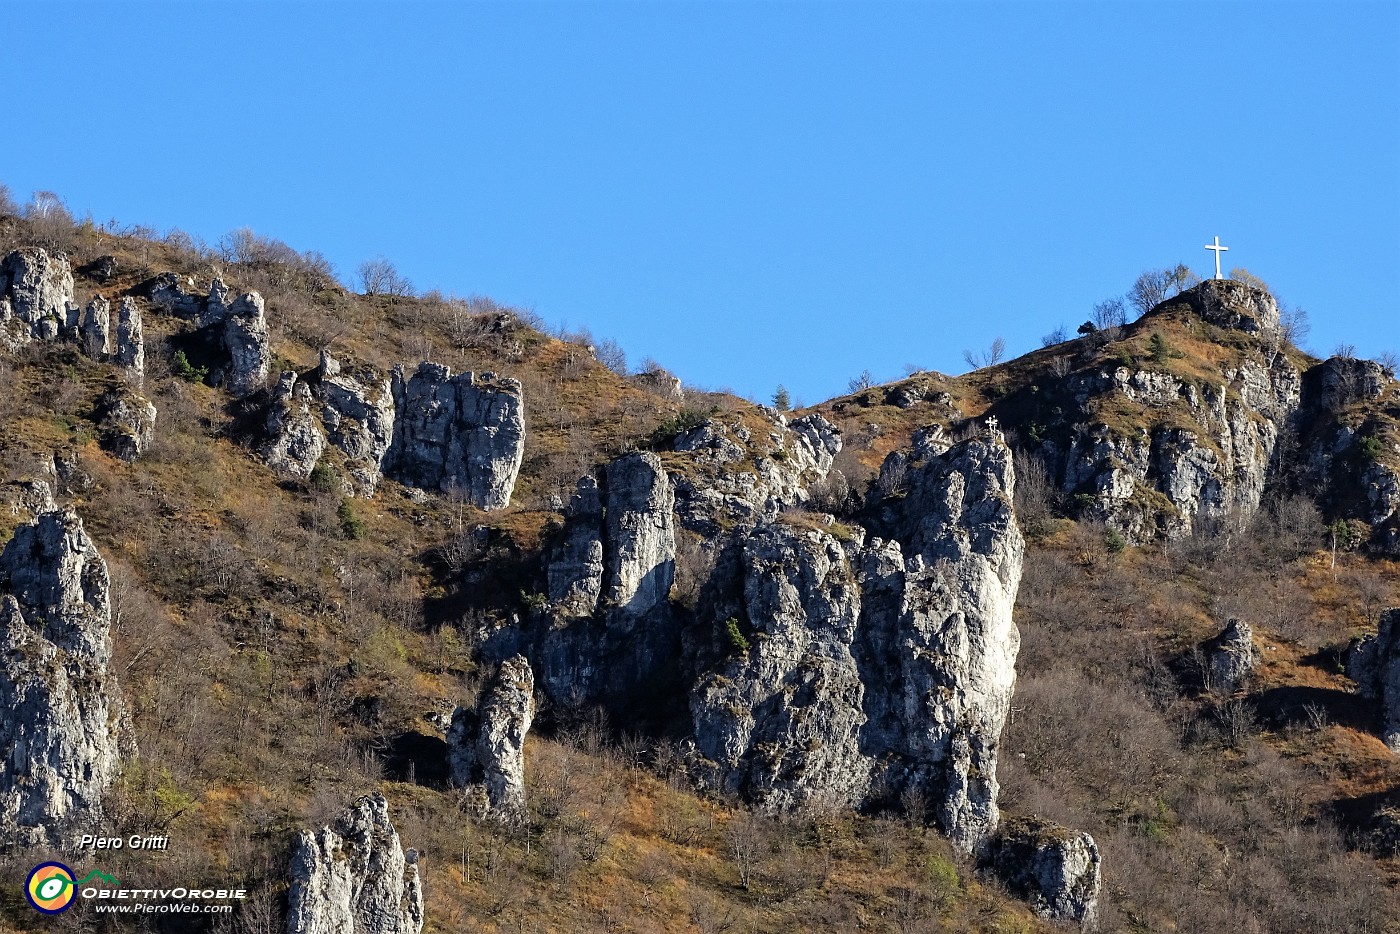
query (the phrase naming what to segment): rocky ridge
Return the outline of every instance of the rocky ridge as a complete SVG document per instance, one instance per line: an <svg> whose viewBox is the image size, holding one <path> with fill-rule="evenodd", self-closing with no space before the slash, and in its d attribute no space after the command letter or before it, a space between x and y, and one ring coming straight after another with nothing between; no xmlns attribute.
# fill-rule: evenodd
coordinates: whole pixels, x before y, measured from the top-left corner
<svg viewBox="0 0 1400 934"><path fill-rule="evenodd" d="M1195 532L1244 527L1259 510L1267 493L1319 495L1328 514L1356 517L1370 527L1371 547L1400 552L1400 387L1381 365L1344 356L1316 362L1287 344L1276 303L1267 292L1239 282L1211 279L1164 301L1134 324L1053 345L1017 361L954 378L924 373L894 385L826 404L820 408L846 424L878 417L864 410L878 404L906 414L891 415L896 423L922 417L918 432L940 431L949 437L964 429L969 414L996 417L1044 467L1070 515L1104 522L1129 542L1184 538Z"/></svg>
<svg viewBox="0 0 1400 934"><path fill-rule="evenodd" d="M1138 543L1159 535L1180 539L1205 524L1245 520L1257 510L1268 482L1280 436L1289 430L1300 404L1301 374L1288 355L1279 352L1279 312L1269 294L1229 280L1207 280L1152 313L1159 316L1178 316L1250 335L1238 364L1226 366L1218 381L1194 379L1173 373L1169 367L1108 366L1084 370L1068 378L1065 387L1077 408L1090 414L1090 421L1072 434L1066 447L1050 441L1041 450L1065 492L1083 498L1085 515L1104 520ZM1136 415L1115 420L1110 413L1125 408Z"/></svg>
<svg viewBox="0 0 1400 934"><path fill-rule="evenodd" d="M1009 622L1020 558L1000 511L1012 492L1006 441L972 423L920 426L909 446L886 459L877 486L860 508L827 515L830 500L814 494L844 444L838 430L820 414L789 422L774 412L711 417L649 453L627 454L583 478L545 560L543 593L525 595L522 623L483 654L541 668L540 689L557 703L613 701L615 689L664 686L690 719L695 775L774 810L816 802L878 807L907 791L930 802L930 817L964 850L981 850L997 828L996 742L1014 683L1015 627ZM1084 417L1066 444L1053 437L1039 451L1051 461L1068 451L1061 485L1085 516L1099 517L1137 540L1181 535L1254 512L1284 459L1357 464L1361 501L1377 534L1395 525L1397 486L1385 435L1364 419L1379 419L1395 385L1378 366L1341 357L1310 368L1278 350L1277 309L1231 283L1182 298L1193 322L1238 351L1218 383L1139 360L1071 374L1066 382ZM265 455L275 471L305 481L326 453L343 455L353 492L371 496L386 465L400 471L394 417L402 411L415 431L416 489L461 492L470 441L443 442L483 427L452 414L441 438L434 433L444 410L464 410L445 367L421 405L395 404L396 382L368 368L345 368L325 352L316 371L286 374L270 394ZM1084 920L1083 897L1070 893L1099 861L1092 839L1060 828L1074 847L1043 846L1007 864L1006 874L1031 864L1046 916ZM513 693L498 683L482 701L507 693L499 730L464 722L456 747L491 733L503 803L516 798L533 698L517 676ZM160 307L227 335L230 291L217 279L207 299L188 295L177 276L160 286ZM70 307L56 336L77 341L89 356L107 353L111 310L92 300L77 318ZM897 387L885 396L911 417L944 410L961 420L952 396ZM110 451L140 450L138 415L111 420ZM1288 433L1311 418L1333 420L1335 434L1319 441L1305 431L1295 453ZM1189 414L1124 434L1123 412ZM1232 680L1240 670L1241 639L1226 632L1220 641ZM463 497L485 508L505 485L493 480ZM681 600L682 576L703 577L693 602ZM134 349L142 351L138 303L125 297L137 319ZM492 390L519 388L482 374ZM1371 678L1372 691L1385 698L1384 677Z"/></svg>

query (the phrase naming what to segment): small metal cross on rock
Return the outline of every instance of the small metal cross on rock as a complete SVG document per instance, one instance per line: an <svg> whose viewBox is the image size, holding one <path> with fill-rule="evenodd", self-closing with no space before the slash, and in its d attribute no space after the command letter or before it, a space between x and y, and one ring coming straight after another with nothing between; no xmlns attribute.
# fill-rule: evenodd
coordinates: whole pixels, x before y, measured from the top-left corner
<svg viewBox="0 0 1400 934"><path fill-rule="evenodd" d="M1215 251L1215 279L1219 280L1223 278L1220 266L1220 253L1226 251L1230 248L1219 245L1219 236L1215 236L1213 245L1207 245L1203 248Z"/></svg>

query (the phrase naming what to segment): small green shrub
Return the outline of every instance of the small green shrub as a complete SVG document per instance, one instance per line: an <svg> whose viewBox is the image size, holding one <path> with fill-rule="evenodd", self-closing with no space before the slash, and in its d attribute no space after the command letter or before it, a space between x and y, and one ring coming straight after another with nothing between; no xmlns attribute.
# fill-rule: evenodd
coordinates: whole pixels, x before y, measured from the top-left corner
<svg viewBox="0 0 1400 934"><path fill-rule="evenodd" d="M1369 435L1360 439L1359 443L1360 449L1364 456L1370 461L1376 461L1379 459L1384 447L1382 440L1378 437L1374 435Z"/></svg>
<svg viewBox="0 0 1400 934"><path fill-rule="evenodd" d="M1126 548L1127 542L1123 535L1116 529L1110 528L1105 533L1104 539L1106 547L1110 554L1117 555L1121 554Z"/></svg>
<svg viewBox="0 0 1400 934"><path fill-rule="evenodd" d="M926 859L924 867L924 875L930 897L937 904L941 906L946 904L959 892L959 882L956 864L936 853Z"/></svg>
<svg viewBox="0 0 1400 934"><path fill-rule="evenodd" d="M740 629L738 618L730 617L725 622L725 632L732 655L744 655L748 653L750 646L749 642Z"/></svg>
<svg viewBox="0 0 1400 934"><path fill-rule="evenodd" d="M360 540L367 534L368 527L364 520L356 515L351 502L348 498L342 500L337 510L337 517L340 523L342 532L346 539L353 540Z"/></svg>
<svg viewBox="0 0 1400 934"><path fill-rule="evenodd" d="M1171 350L1166 340L1159 331L1154 331L1149 340L1149 349L1152 361L1160 365L1165 364L1171 357Z"/></svg>
<svg viewBox="0 0 1400 934"><path fill-rule="evenodd" d="M196 367L191 364L183 350L176 350L173 356L171 363L172 372L179 377L193 383L203 382L208 374L208 367Z"/></svg>
<svg viewBox="0 0 1400 934"><path fill-rule="evenodd" d="M340 488L340 483L338 475L334 467L324 460L320 460L315 466L308 477L308 483L311 489L320 493L329 493L334 492Z"/></svg>

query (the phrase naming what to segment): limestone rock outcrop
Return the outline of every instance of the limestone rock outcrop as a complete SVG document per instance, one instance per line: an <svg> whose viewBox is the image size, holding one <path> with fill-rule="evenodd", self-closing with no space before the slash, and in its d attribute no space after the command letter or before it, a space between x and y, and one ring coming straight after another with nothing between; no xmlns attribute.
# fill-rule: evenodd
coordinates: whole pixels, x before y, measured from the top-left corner
<svg viewBox="0 0 1400 934"><path fill-rule="evenodd" d="M119 304L118 321L115 340L116 347L114 361L125 373L129 381L139 383L144 377L145 361L144 332L142 314L140 308L134 299L128 296L123 298Z"/></svg>
<svg viewBox="0 0 1400 934"><path fill-rule="evenodd" d="M1038 410L1031 427L1040 433L1039 419L1056 420L1069 431L1040 443L1038 452L1055 480L1084 516L1106 522L1131 541L1140 542L1160 536L1173 540L1228 521L1245 522L1258 510L1266 485L1276 469L1280 439L1292 436L1303 393L1303 378L1289 354L1283 352L1278 307L1268 292L1229 280L1210 280L1181 293L1150 312L1183 323L1186 330L1201 333L1202 325L1238 331L1230 361L1220 365L1219 377L1187 376L1170 364L1171 348L1162 343L1160 360L1131 359L1128 351L1063 376L1049 395L1038 395L1041 387L1031 387L1025 401Z"/></svg>
<svg viewBox="0 0 1400 934"><path fill-rule="evenodd" d="M84 307L79 324L79 341L84 353L94 360L106 360L110 338L110 304L107 299L99 295L95 297Z"/></svg>
<svg viewBox="0 0 1400 934"><path fill-rule="evenodd" d="M1198 316L1207 323L1223 328L1241 331L1265 338L1279 336L1281 317L1275 298L1266 291L1231 279L1208 279L1185 291L1171 301L1187 303Z"/></svg>
<svg viewBox="0 0 1400 934"><path fill-rule="evenodd" d="M262 387L267 379L271 358L268 329L265 316L265 303L258 292L250 292L238 297L228 308L224 319L223 344L230 357L230 363L224 379L228 391L235 396L242 397Z"/></svg>
<svg viewBox="0 0 1400 934"><path fill-rule="evenodd" d="M524 656L516 656L504 662L474 710L458 707L454 713L447 737L450 779L457 787L484 786L487 813L508 820L520 819L526 812L524 776L524 740L534 719L534 674Z"/></svg>
<svg viewBox="0 0 1400 934"><path fill-rule="evenodd" d="M788 423L784 416L769 412L770 423L757 431L739 419L729 424L715 418L678 435L671 444L676 452L688 455L696 470L673 474L678 516L686 527L707 538L713 538L724 529L755 524L775 517L783 509L808 502L812 486L826 478L843 443L838 430L821 415L813 414Z"/></svg>
<svg viewBox="0 0 1400 934"><path fill-rule="evenodd" d="M196 319L196 326L202 328L221 323L229 317L231 310L229 299L231 291L220 276L216 275L212 279L208 295L200 307Z"/></svg>
<svg viewBox="0 0 1400 934"><path fill-rule="evenodd" d="M1360 640L1352 646L1347 658L1347 673L1357 683L1360 694L1378 703L1382 739L1391 750L1400 755L1400 608L1392 608L1381 613L1377 633Z"/></svg>
<svg viewBox="0 0 1400 934"><path fill-rule="evenodd" d="M700 678L690 700L698 753L717 771L717 783L779 810L814 800L860 805L876 794L895 796L914 789L931 802L933 820L963 852L979 849L997 827L997 752L1014 685L1019 636L1011 617L1025 548L1011 510L1014 479L1011 454L1000 435L990 431L939 453L927 452L908 464L908 492L876 505L869 542L860 527L829 525L828 529L762 525L745 536L739 565L743 591L742 617L723 622L727 658Z"/></svg>
<svg viewBox="0 0 1400 934"><path fill-rule="evenodd" d="M657 367L637 373L632 378L633 383L656 395L666 399L679 400L684 399L684 390L680 379L664 369Z"/></svg>
<svg viewBox="0 0 1400 934"><path fill-rule="evenodd" d="M601 596L604 570L603 518L604 509L598 481L591 475L581 479L568 507L563 534L552 550L547 566L547 597L560 615L566 618L589 616L596 610Z"/></svg>
<svg viewBox="0 0 1400 934"><path fill-rule="evenodd" d="M1346 518L1360 519L1371 526L1370 549L1400 555L1400 388L1391 372L1378 363L1349 356L1332 357L1305 372L1298 447L1295 463L1289 465L1294 470L1293 488L1317 500L1324 510Z"/></svg>
<svg viewBox="0 0 1400 934"><path fill-rule="evenodd" d="M498 378L492 373L464 373L454 377L448 367L424 362L410 378L396 368L393 379L393 396L396 410L392 442L385 464L385 473L409 486L446 492L456 491L480 509L496 510L508 507L523 456L525 432L522 387L516 379Z"/></svg>
<svg viewBox="0 0 1400 934"><path fill-rule="evenodd" d="M77 327L78 308L73 304L74 282L69 261L63 253L35 247L12 250L0 260L0 341L13 348L33 340L53 340Z"/></svg>
<svg viewBox="0 0 1400 934"><path fill-rule="evenodd" d="M1309 381L1316 380L1316 408L1335 414L1353 403L1377 399L1383 394L1389 381L1382 366L1374 361L1348 356L1333 356L1320 364L1308 373Z"/></svg>
<svg viewBox="0 0 1400 934"><path fill-rule="evenodd" d="M742 544L744 622L732 617L725 625L731 661L696 685L690 701L698 752L718 767L719 785L725 791L770 809L791 810L812 803L853 804L865 799L874 765L861 744L867 688L854 655L861 608L860 589L852 563L839 541L826 532L778 523L757 528Z"/></svg>
<svg viewBox="0 0 1400 934"><path fill-rule="evenodd" d="M541 638L533 656L543 689L552 698L597 703L632 692L648 681L678 679L679 634L668 600L675 573L676 543L672 482L657 454L637 452L614 460L595 476L583 477L572 500L562 533L550 551L546 575L548 604Z"/></svg>
<svg viewBox="0 0 1400 934"><path fill-rule="evenodd" d="M659 458L652 453L633 453L615 460L606 467L606 492L604 568L601 599L604 605L618 608L634 616L640 616L667 599L674 576L675 554L675 536L673 522L674 499L670 480Z"/></svg>
<svg viewBox="0 0 1400 934"><path fill-rule="evenodd" d="M30 478L10 482L4 486L4 501L8 506L10 514L19 518L19 523L26 523L45 513L54 511L58 508L55 503L52 489L48 483L42 480Z"/></svg>
<svg viewBox="0 0 1400 934"><path fill-rule="evenodd" d="M1252 675L1259 662L1259 653L1254 643L1252 628L1247 622L1232 617L1223 631L1216 637L1208 641L1205 647L1206 670L1204 674L1207 689L1227 693L1232 693L1241 689Z"/></svg>
<svg viewBox="0 0 1400 934"><path fill-rule="evenodd" d="M111 602L107 567L72 509L46 511L18 528L0 556L0 636L4 649L0 672L0 766L0 825L7 839L27 844L66 842L74 826L92 824L100 817L102 794L115 778L123 749L121 727L123 706L113 673L109 673Z"/></svg>
<svg viewBox="0 0 1400 934"><path fill-rule="evenodd" d="M903 575L892 547L873 554L866 564L871 591L879 595L866 610L867 669L880 673L885 690L868 705L871 741L892 751L883 780L887 788L913 785L926 791L939 823L956 846L968 852L979 846L998 826L996 764L1001 732L1010 709L1020 637L1011 617L1022 570L1024 542L1011 510L1015 482L1011 451L998 431L990 430L910 466L907 492L884 507L878 529L902 547Z"/></svg>
<svg viewBox="0 0 1400 934"><path fill-rule="evenodd" d="M156 407L149 400L127 389L113 389L104 394L98 405L98 430L100 442L103 448L122 460L131 463L145 453L153 440L157 414Z"/></svg>
<svg viewBox="0 0 1400 934"><path fill-rule="evenodd" d="M1140 406L1177 406L1190 417L1184 423L1124 434L1100 423L1074 435L1064 459L1063 489L1093 498L1088 514L1109 523L1137 542L1162 534L1169 538L1182 538L1204 522L1219 521L1231 516L1248 517L1258 510L1279 439L1299 405L1301 375L1282 354L1270 362L1247 360L1220 385L1188 383L1169 375L1120 367L1091 376L1097 385L1083 387L1081 394L1120 394Z"/></svg>
<svg viewBox="0 0 1400 934"><path fill-rule="evenodd" d="M139 284L135 291L150 302L152 306L184 318L198 318L202 304L198 296L186 291L186 284L193 285L193 279L182 280L178 274L168 271L159 274Z"/></svg>
<svg viewBox="0 0 1400 934"><path fill-rule="evenodd" d="M111 280L119 270L119 264L117 258L109 253L98 257L78 270L103 284Z"/></svg>
<svg viewBox="0 0 1400 934"><path fill-rule="evenodd" d="M1046 820L1034 818L1020 818L1008 822L998 840L993 860L995 868L1011 890L1027 900L1038 914L1050 920L1077 922L1086 930L1095 926L1101 882L1099 849L1088 833L1072 831Z"/></svg>
<svg viewBox="0 0 1400 934"><path fill-rule="evenodd" d="M327 351L322 351L312 394L321 402L321 413L329 442L342 452L355 490L364 495L372 495L382 476L382 470L393 439L396 414L390 379L368 366L346 368Z"/></svg>
<svg viewBox="0 0 1400 934"><path fill-rule="evenodd" d="M377 793L359 799L330 826L299 833L291 856L287 922L287 934L419 934L424 922L423 897L415 850L404 851L389 817L387 801Z"/></svg>
<svg viewBox="0 0 1400 934"><path fill-rule="evenodd" d="M282 374L272 393L272 400L266 423L269 439L263 450L263 454L270 467L281 475L295 479L306 479L315 468L326 446L326 440L320 425L311 413L311 389L305 382L299 382L295 372L289 371Z"/></svg>

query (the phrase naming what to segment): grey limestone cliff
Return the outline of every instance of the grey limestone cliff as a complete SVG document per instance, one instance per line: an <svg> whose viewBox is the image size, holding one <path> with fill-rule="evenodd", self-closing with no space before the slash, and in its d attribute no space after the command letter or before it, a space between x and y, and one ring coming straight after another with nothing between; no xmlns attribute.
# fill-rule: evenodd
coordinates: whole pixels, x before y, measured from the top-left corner
<svg viewBox="0 0 1400 934"><path fill-rule="evenodd" d="M393 396L396 410L391 447L385 461L385 472L406 485L445 492L457 491L476 507L494 511L508 506L523 457L525 430L522 390L519 382L490 373L464 373L454 377L447 366L422 362L411 377L396 368L393 379Z"/></svg>
<svg viewBox="0 0 1400 934"><path fill-rule="evenodd" d="M996 765L1000 733L1010 706L1019 636L1011 617L1025 547L1010 508L1014 482L1010 452L999 434L990 432L940 452L932 448L905 458L908 487L902 495L875 503L871 523L881 536L868 539L858 526L761 525L745 538L739 564L743 590L742 613L728 633L727 659L701 678L690 698L697 750L715 768L718 784L778 809L816 800L856 805L913 790L931 803L931 817L962 851L977 850L997 827Z"/></svg>
<svg viewBox="0 0 1400 934"><path fill-rule="evenodd" d="M423 897L415 850L403 851L398 835L389 819L387 801L377 793L357 799L334 823L315 832L300 831L291 856L286 931L290 934L418 934L423 928Z"/></svg>
<svg viewBox="0 0 1400 934"><path fill-rule="evenodd" d="M113 674L109 672L111 604L107 568L72 509L45 511L18 529L0 556L0 631L4 652L0 677L0 824L7 838L26 844L59 843L75 825L89 824L100 818L103 793L114 779L122 752L120 729L123 707Z"/></svg>
<svg viewBox="0 0 1400 934"><path fill-rule="evenodd" d="M1011 617L1021 573L1024 543L1011 509L1015 481L1011 453L998 431L990 430L911 465L906 493L883 506L879 530L901 546L902 570L891 547L873 556L866 572L883 598L870 603L865 627L868 666L891 673L871 705L871 738L892 751L883 782L889 787L914 786L926 791L939 824L957 846L967 851L979 846L997 826L996 767L1000 734L1010 707L1020 635Z"/></svg>
<svg viewBox="0 0 1400 934"><path fill-rule="evenodd" d="M526 813L524 758L524 740L534 719L534 676L528 661L521 655L504 662L474 709L456 708L448 734L449 776L454 785L461 787L482 786L485 793L487 814L509 820L521 819Z"/></svg>
<svg viewBox="0 0 1400 934"><path fill-rule="evenodd" d="M1277 465L1279 440L1292 434L1301 398L1303 375L1283 351L1277 304L1266 292L1231 280L1211 280L1183 292L1151 313L1184 318L1194 331L1204 325L1241 332L1235 361L1223 365L1217 379L1180 375L1160 361L1106 362L1069 374L1063 383L1061 407L1074 411L1079 419L1067 439L1041 444L1041 453L1065 491L1080 501L1085 516L1106 522L1135 542L1157 537L1181 538L1206 524L1247 521L1256 511Z"/></svg>
<svg viewBox="0 0 1400 934"><path fill-rule="evenodd" d="M790 526L779 522L756 529L743 543L743 620L732 618L725 623L730 658L718 671L701 679L689 698L698 751L717 767L718 783L724 791L771 809L789 810L808 804L854 804L865 799L874 763L861 741L866 719L864 702L868 689L854 655L862 598L854 567L841 542L824 530Z"/></svg>
<svg viewBox="0 0 1400 934"><path fill-rule="evenodd" d="M1349 356L1332 356L1304 373L1303 428L1298 452L1297 488L1320 500L1336 514L1363 520L1372 527L1371 546L1380 551L1400 555L1400 386L1389 371L1378 363Z"/></svg>
<svg viewBox="0 0 1400 934"><path fill-rule="evenodd" d="M606 467L607 508L605 514L604 563L601 600L604 605L618 608L634 616L642 615L667 599L674 576L675 538L673 523L674 498L670 479L657 456L650 453L635 453L616 459Z"/></svg>
<svg viewBox="0 0 1400 934"><path fill-rule="evenodd" d="M563 530L549 553L546 575L548 606L536 651L536 670L546 694L557 700L596 702L630 693L662 671L675 678L679 636L668 600L675 574L676 542L673 484L657 454L638 452L618 457L595 476L582 478L571 502Z"/></svg>
<svg viewBox="0 0 1400 934"><path fill-rule="evenodd" d="M12 250L0 260L0 342L13 348L33 340L53 340L62 335L76 330L78 309L73 303L74 281L69 261L63 253L34 247Z"/></svg>

